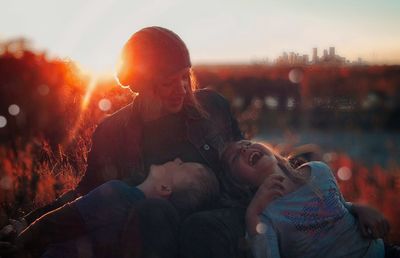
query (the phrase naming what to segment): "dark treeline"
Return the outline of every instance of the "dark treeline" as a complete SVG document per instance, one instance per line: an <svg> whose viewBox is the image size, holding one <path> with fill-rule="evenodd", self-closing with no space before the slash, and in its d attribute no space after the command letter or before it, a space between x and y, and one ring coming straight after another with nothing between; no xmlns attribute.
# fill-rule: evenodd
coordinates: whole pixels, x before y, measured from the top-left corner
<svg viewBox="0 0 400 258"><path fill-rule="evenodd" d="M263 130L265 126L281 129L287 127L296 129L303 128L321 129L376 130L400 130L400 74L400 66L347 66L343 67L323 66L292 67L256 66L201 66L196 69L201 85L215 88L229 98L235 109L240 113L246 110L262 109L256 112L258 125Z"/></svg>

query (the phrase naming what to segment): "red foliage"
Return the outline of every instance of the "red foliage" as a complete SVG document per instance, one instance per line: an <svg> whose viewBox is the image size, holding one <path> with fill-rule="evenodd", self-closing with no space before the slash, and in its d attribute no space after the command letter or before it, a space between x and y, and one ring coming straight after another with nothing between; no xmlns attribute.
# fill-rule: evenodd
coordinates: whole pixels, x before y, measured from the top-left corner
<svg viewBox="0 0 400 258"><path fill-rule="evenodd" d="M400 243L400 201L397 196L400 196L400 168L398 164L389 169L384 169L377 165L369 169L362 165L350 159L350 157L343 153L340 153L329 163L336 176L345 199L354 202L367 204L381 211L390 222L391 228L389 239L394 242ZM338 170L343 167L346 167L350 169L352 177L348 180L341 180L337 173Z"/></svg>

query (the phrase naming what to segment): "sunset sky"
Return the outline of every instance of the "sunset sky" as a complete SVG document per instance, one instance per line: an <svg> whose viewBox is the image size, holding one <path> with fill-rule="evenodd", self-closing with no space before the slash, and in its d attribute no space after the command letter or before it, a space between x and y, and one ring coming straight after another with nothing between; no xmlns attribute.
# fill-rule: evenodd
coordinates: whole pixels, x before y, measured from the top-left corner
<svg viewBox="0 0 400 258"><path fill-rule="evenodd" d="M248 63L267 58L274 61L283 51L292 51L311 55L312 47L318 47L320 56L323 50L331 46L336 46L336 53L353 61L359 57L369 62L376 63L400 64L400 0L337 0L333 1L317 0L229 0L225 1L151 0L146 1L126 0L90 0L86 1L72 0L65 1L45 0L30 1L16 0L1 0L0 37L1 41L21 36L31 40L35 49L47 51L50 55L68 58L77 61L86 69L99 72L108 72L113 70L116 58L123 44L132 33L145 26L157 25L169 28L179 34L188 45L194 63L218 63L235 62Z"/></svg>

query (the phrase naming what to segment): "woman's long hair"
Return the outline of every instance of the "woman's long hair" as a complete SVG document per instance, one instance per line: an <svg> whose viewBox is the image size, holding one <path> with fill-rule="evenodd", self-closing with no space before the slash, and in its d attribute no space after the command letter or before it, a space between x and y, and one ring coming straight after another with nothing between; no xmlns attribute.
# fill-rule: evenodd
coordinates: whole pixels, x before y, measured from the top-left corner
<svg viewBox="0 0 400 258"><path fill-rule="evenodd" d="M199 117L200 118L209 118L209 114L208 113L195 97L194 92L195 90L199 88L199 85L197 79L193 70L193 68L190 68L189 75L189 86L187 90L186 88L186 94L184 102L184 107L183 107L187 112L187 114L191 116L194 114L191 114L190 109L194 111ZM193 118L197 118L195 117L190 117Z"/></svg>

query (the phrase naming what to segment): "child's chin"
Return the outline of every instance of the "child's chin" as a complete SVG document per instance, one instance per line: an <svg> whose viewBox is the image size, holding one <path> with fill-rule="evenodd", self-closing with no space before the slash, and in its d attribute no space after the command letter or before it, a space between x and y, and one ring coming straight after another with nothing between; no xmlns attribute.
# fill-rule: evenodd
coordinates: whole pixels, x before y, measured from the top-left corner
<svg viewBox="0 0 400 258"><path fill-rule="evenodd" d="M256 164L255 166L257 170L263 170L265 174L265 172L273 173L274 171L274 167L276 163L271 157L267 156L263 156Z"/></svg>

